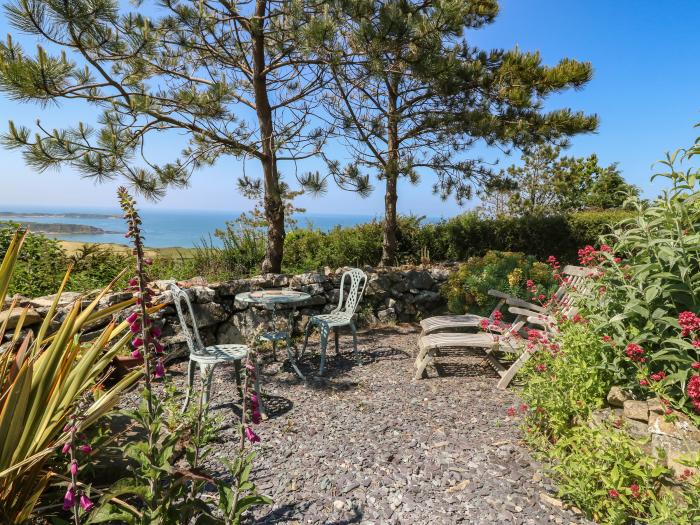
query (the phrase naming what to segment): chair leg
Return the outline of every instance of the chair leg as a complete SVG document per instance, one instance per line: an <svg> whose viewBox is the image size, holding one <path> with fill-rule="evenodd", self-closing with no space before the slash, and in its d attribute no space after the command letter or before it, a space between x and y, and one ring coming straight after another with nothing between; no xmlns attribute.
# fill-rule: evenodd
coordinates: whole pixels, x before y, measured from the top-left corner
<svg viewBox="0 0 700 525"><path fill-rule="evenodd" d="M531 352L524 348L521 354L516 361L512 363L512 364L505 373L503 373L501 378L497 384L497 388L502 390L506 389L521 367L528 361L531 356Z"/></svg>
<svg viewBox="0 0 700 525"><path fill-rule="evenodd" d="M326 324L320 326L320 332L321 354L320 364L319 375L323 375L325 368L325 363L327 343L328 342L329 328Z"/></svg>
<svg viewBox="0 0 700 525"><path fill-rule="evenodd" d="M339 352L339 334L337 326L333 331L334 331L334 335L335 349L336 355L340 355Z"/></svg>
<svg viewBox="0 0 700 525"><path fill-rule="evenodd" d="M206 406L209 402L211 390L211 386L215 365L201 365L201 375L203 383L204 394L203 395L203 404Z"/></svg>
<svg viewBox="0 0 700 525"><path fill-rule="evenodd" d="M353 341L353 356L355 360L355 361L359 363L359 355L357 345L357 335L356 328L352 320L349 324L352 333Z"/></svg>
<svg viewBox="0 0 700 525"><path fill-rule="evenodd" d="M309 319L305 328L305 332L304 343L301 351L299 355L300 360L303 356L306 350L308 342L309 335L312 327L312 323Z"/></svg>
<svg viewBox="0 0 700 525"><path fill-rule="evenodd" d="M186 396L182 408L181 412L185 413L187 409L190 402L191 396L193 390L194 382L195 362L190 359L188 364L187 379L187 387Z"/></svg>
<svg viewBox="0 0 700 525"><path fill-rule="evenodd" d="M233 362L234 368L234 372L237 389L240 398L244 397L243 396L241 376L241 370L242 366L240 360L236 360Z"/></svg>
<svg viewBox="0 0 700 525"><path fill-rule="evenodd" d="M427 377L426 368L433 360L433 354L434 350L428 350L424 358L416 362L416 372L414 376L414 380L419 380L419 379Z"/></svg>

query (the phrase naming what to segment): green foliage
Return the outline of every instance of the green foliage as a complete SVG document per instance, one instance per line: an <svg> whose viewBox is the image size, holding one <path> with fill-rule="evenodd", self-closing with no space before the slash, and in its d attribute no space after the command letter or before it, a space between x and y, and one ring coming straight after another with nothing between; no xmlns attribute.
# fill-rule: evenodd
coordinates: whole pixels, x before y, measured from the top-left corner
<svg viewBox="0 0 700 525"><path fill-rule="evenodd" d="M65 255L58 242L39 234L29 232L26 237L22 251L19 256L10 285L9 294L19 293L26 296L35 297L54 293L59 287L67 268L67 263ZM4 256L17 229L17 225L4 223L0 227L0 256ZM101 282L99 286L103 286L109 282L115 274Z"/></svg>
<svg viewBox="0 0 700 525"><path fill-rule="evenodd" d="M625 433L604 424L599 426L578 426L548 450L548 455L557 462L552 469L554 479L558 486L558 495L580 508L591 519L603 524L620 525L635 523L690 525L695 524L700 517L700 508L697 504L698 482L693 480L681 484L684 504L675 500L673 496L663 485L668 482L668 470L643 451L643 442L633 440Z"/></svg>
<svg viewBox="0 0 700 525"><path fill-rule="evenodd" d="M202 523L228 525L238 525L245 511L254 506L270 504L270 499L257 493L255 485L249 478L254 457L254 453L239 453L232 462L224 461L234 481L225 483L211 476L201 465L211 453L209 445L216 435L215 422L208 414L200 396L199 403L184 414L180 414L179 403L181 396L173 384L166 384L163 397L151 394L145 387L142 392L142 401L136 410L123 411L137 429L148 435L149 439L131 440L122 446L122 454L133 462L132 475L119 480L101 495L98 508L91 514L87 523L118 522L128 524L177 523ZM218 489L218 497L210 504L204 496L210 483ZM184 465L177 462L176 451L177 445L184 445ZM123 499L131 503L125 506Z"/></svg>
<svg viewBox="0 0 700 525"><path fill-rule="evenodd" d="M625 182L615 164L605 167L599 166L597 156L593 154L586 158L560 157L561 148L545 144L541 144L525 150L522 156L523 165L513 165L501 172L501 177L483 192L481 210L492 216L554 215L565 214L589 208L607 209L621 207L625 200L630 194L637 195L640 190Z"/></svg>
<svg viewBox="0 0 700 525"><path fill-rule="evenodd" d="M605 271L599 284L602 294L582 299L585 307L585 315L600 337L608 336L616 349L616 359L610 364L616 371L623 385L644 398L653 392L674 402L675 406L696 417L700 410L694 408L687 394L688 380L697 373L690 366L700 360L700 348L692 345L700 337L693 329L684 335L679 324L679 313L689 312L691 317L700 312L700 213L697 172L675 171L673 155L664 164L672 171L664 175L672 186L650 205L633 198L634 214L606 238L612 250L596 252L593 256ZM640 345L644 352L644 361L627 357L624 352L629 343ZM660 372L666 376L660 381L651 376Z"/></svg>
<svg viewBox="0 0 700 525"><path fill-rule="evenodd" d="M491 251L482 257L472 257L460 266L458 271L452 273L441 291L446 298L451 312L460 313L473 313L488 316L496 300L487 294L488 290L495 289L523 299L532 300L532 293L528 292L526 281L531 280L537 284L540 292L548 297L557 287L550 268L547 264L538 261L533 257L518 253Z"/></svg>
<svg viewBox="0 0 700 525"><path fill-rule="evenodd" d="M552 348L541 348L531 358L520 371L519 378L525 382L521 396L530 409L527 418L529 430L554 442L566 435L573 424L584 422L592 411L602 406L612 383L613 374L599 365L609 360L610 347L602 342L588 325L583 323L567 323L562 326L560 334L556 338L556 346Z"/></svg>

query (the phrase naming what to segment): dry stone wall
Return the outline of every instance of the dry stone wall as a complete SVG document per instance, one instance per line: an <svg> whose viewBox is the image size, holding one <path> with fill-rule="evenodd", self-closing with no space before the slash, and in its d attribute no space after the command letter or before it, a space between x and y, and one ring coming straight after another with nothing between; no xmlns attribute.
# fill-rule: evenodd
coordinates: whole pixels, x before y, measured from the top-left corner
<svg viewBox="0 0 700 525"><path fill-rule="evenodd" d="M297 308L295 322L296 332L302 330L310 315L332 311L338 303L340 281L344 268L333 270L327 268L322 272L309 272L297 275L270 274L218 283L209 283L198 277L178 283L188 294L192 303L200 333L205 344L248 342L257 331L269 327L271 314L268 310L236 301L235 296L242 292L263 289L287 287L309 293L312 297ZM428 267L364 268L368 276L367 286L358 310L357 321L360 326L378 323L410 322L445 311L446 303L439 290L455 266L441 265ZM165 304L164 308L155 315L163 330L164 342L171 346L169 355L176 355L185 350L177 316L168 287L173 281L162 280L151 283L157 294L155 302ZM32 299L17 297L17 308L4 314L10 317L9 327L15 326L24 307L29 307L29 314L25 320L25 330L36 330L53 303L54 295ZM54 325L66 316L80 294L68 292L61 295L58 313L54 320ZM129 293L118 292L106 296L101 302L102 308L130 298ZM277 320L283 323L287 313L282 310ZM95 332L109 320L93 326Z"/></svg>

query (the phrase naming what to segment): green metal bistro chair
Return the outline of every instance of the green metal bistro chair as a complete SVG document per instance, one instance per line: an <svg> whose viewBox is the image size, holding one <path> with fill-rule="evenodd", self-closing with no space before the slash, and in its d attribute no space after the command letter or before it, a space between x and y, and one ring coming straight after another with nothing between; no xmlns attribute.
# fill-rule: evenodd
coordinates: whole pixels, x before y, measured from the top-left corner
<svg viewBox="0 0 700 525"><path fill-rule="evenodd" d="M182 409L183 414L189 405L194 384L195 365L199 365L201 377L203 382L203 401L205 405L209 402L213 372L217 364L233 362L235 378L239 393L242 394L241 383L241 374L242 362L248 355L250 351L249 346L242 344L221 344L206 346L202 342L196 322L193 309L188 294L173 283L170 288L178 315L183 333L190 351L187 378L187 393ZM261 415L265 416L260 390L259 381L260 376L258 363L255 361L255 382L254 386L259 402ZM186 306L186 312L183 308L183 302ZM190 322L188 323L188 314Z"/></svg>
<svg viewBox="0 0 700 525"><path fill-rule="evenodd" d="M333 328L335 339L335 351L339 354L339 337L338 328L349 325L353 336L353 353L357 359L357 342L356 329L353 318L367 283L367 275L360 269L354 268L343 273L341 280L338 306L331 313L312 316L306 326L304 343L301 353L302 357L306 349L310 332L313 326L318 326L320 331L321 357L319 375L323 375L325 368L326 351L329 333ZM346 279L349 279L349 290L345 296L345 287Z"/></svg>

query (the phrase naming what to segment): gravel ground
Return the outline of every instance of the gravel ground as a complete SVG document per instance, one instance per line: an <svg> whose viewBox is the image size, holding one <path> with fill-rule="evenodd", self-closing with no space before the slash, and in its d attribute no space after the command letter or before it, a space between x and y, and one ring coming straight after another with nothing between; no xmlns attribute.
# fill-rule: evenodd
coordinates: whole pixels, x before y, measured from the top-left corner
<svg viewBox="0 0 700 525"><path fill-rule="evenodd" d="M361 365L350 359L351 337L341 336L341 358L330 349L327 376L302 382L285 366L276 363L266 364L264 381L269 419L255 429L261 437L253 477L261 492L274 498L274 506L259 509L248 522L259 524L436 524L506 524L589 523L547 498L548 486L521 440L517 421L506 417L506 408L520 404L514 392L495 389L497 375L478 354L444 353L428 379L412 383L412 356L418 334L413 326L398 326L359 333ZM225 424L211 460L232 455L236 444L231 400L237 397L229 366L222 366L215 371L211 410L229 424ZM318 369L318 358L314 356L301 363L304 374ZM171 368L176 382L182 383L186 363L179 363Z"/></svg>

